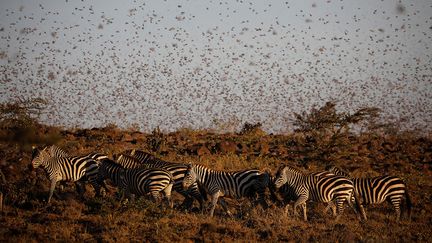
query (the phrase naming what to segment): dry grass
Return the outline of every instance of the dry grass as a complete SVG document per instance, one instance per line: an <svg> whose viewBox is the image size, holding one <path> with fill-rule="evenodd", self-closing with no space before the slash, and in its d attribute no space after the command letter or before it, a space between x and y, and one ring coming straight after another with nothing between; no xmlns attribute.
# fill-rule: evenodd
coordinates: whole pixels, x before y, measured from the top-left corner
<svg viewBox="0 0 432 243"><path fill-rule="evenodd" d="M221 208L216 209L214 219L193 210L189 212L163 208L143 198L132 205L121 205L114 189L104 198L95 198L89 185L84 201L80 200L71 184L62 191L57 187L57 195L49 206L45 205L49 183L43 170L32 171L27 167L30 163L30 150L7 141L0 144L1 157L0 168L5 175L7 182L0 185L4 198L4 206L0 221L0 240L5 241L122 241L290 241L429 241L432 235L430 226L432 222L431 211L432 173L430 164L432 142L429 136L419 137L408 132L390 135L378 135L364 134L351 138L352 145L349 157L335 160L335 164L353 171L357 175L373 175L387 173L398 175L406 180L415 206L411 221L396 222L391 206L386 204L367 208L369 218L368 222L360 222L349 208L339 222L335 222L331 216L323 213L324 205L312 203L308 206L309 223L291 215L284 216L282 209L274 205L269 209L253 208L247 200L227 200L235 216L227 219ZM200 163L216 169L234 170L248 168L268 168L275 171L281 162L290 162L300 166L302 159L289 153L302 146L298 134L253 136L241 134L218 134L202 131L185 130L169 134L157 134L165 143L154 152L162 158L171 161ZM59 134L60 139L57 144L73 154L81 154L91 151L98 151L113 154L126 149L138 148L150 151L154 145L149 143L154 135L122 130L112 127L103 129L64 131L44 127L47 135L51 131ZM308 161L309 170L321 170L325 165L319 161ZM235 145L234 149L217 146L223 140ZM204 145L210 152L201 155L197 152ZM177 207L182 200L181 196L174 194Z"/></svg>

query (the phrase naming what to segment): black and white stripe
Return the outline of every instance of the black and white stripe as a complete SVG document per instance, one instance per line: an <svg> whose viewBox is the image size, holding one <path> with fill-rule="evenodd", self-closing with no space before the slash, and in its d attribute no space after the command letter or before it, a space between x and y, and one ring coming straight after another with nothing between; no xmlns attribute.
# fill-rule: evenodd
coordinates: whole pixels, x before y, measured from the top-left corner
<svg viewBox="0 0 432 243"><path fill-rule="evenodd" d="M48 153L53 157L70 157L70 155L65 151L61 148L55 145L50 145L52 146L48 146L47 149Z"/></svg>
<svg viewBox="0 0 432 243"><path fill-rule="evenodd" d="M326 211L334 205L337 207L337 218L341 215L344 209L344 204L346 201L349 205L351 198L354 194L354 187L352 181L344 177L321 172L307 174L295 168L284 165L278 170L274 184L275 188L278 189L283 187L287 187L285 190L289 192L291 198L295 198L294 209L295 215L297 206L302 206L304 220L307 220L306 203L309 200L328 203ZM356 200L356 205L358 210L361 211L359 205Z"/></svg>
<svg viewBox="0 0 432 243"><path fill-rule="evenodd" d="M90 157L84 156L60 157L54 157L50 154L53 152L50 147L45 147L44 149L40 150L34 148L32 155L32 162L33 168L37 168L40 166L42 166L48 174L49 178L51 182L50 190L48 199L48 203L49 203L53 194L57 182L62 181L70 181L75 182L79 181L88 180L92 184L95 189L97 196L100 192L100 186L97 182L98 176L98 165L96 161Z"/></svg>
<svg viewBox="0 0 432 243"><path fill-rule="evenodd" d="M362 205L375 204L379 204L387 201L392 204L395 210L397 219L398 221L400 219L402 211L401 210L401 205L404 198L405 198L406 206L409 218L411 216L411 212L412 204L406 185L403 180L395 176L391 176L387 175L369 178L362 178L352 177L347 173L343 172L339 167L333 167L328 170L336 175L340 175L349 178L353 181L355 192L356 190L360 197L360 201ZM363 211L363 216L366 220L366 215Z"/></svg>
<svg viewBox="0 0 432 243"><path fill-rule="evenodd" d="M268 186L270 178L268 173L257 170L247 170L231 172L221 171L216 171L201 165L189 165L184 177L183 186L186 189L195 183L199 183L211 197L211 205L210 216L213 216L216 205L219 200L226 213L231 216L231 213L228 209L223 197L228 197L238 199L242 197L252 197L258 194L258 200L264 208L268 207L265 201L265 191Z"/></svg>
<svg viewBox="0 0 432 243"><path fill-rule="evenodd" d="M110 178L114 184L118 186L125 191L127 195L133 194L139 196L144 196L151 193L153 199L157 202L160 201L160 193L163 192L167 201L167 203L171 208L173 205L171 199L171 192L174 182L173 178L170 172L160 168L159 169L153 168L149 169L141 168L125 168L118 164L108 159L101 161L100 170L100 174L105 178Z"/></svg>
<svg viewBox="0 0 432 243"><path fill-rule="evenodd" d="M187 190L184 189L182 185L183 179L188 166L187 164L170 162L165 161L158 159L152 155L142 151L138 150L132 150L130 155L121 154L117 159L117 162L128 168L133 168L137 167L146 168L162 168L170 172L173 176L175 182L174 183L173 190L185 197L181 207L187 208L191 207L194 199L198 201L201 209L202 211L204 207L204 202L207 198L206 197L206 193L201 190L200 189L197 183L195 183Z"/></svg>
<svg viewBox="0 0 432 243"><path fill-rule="evenodd" d="M147 163L159 160L155 156L149 153L143 151L141 150L134 149L130 150L127 150L123 152L123 154L132 156L133 157L139 161L141 163Z"/></svg>

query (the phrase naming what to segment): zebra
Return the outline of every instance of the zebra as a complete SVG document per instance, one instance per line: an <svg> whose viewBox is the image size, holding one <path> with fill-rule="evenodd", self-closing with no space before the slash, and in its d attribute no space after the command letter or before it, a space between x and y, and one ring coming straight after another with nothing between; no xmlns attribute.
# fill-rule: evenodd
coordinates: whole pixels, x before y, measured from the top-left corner
<svg viewBox="0 0 432 243"><path fill-rule="evenodd" d="M195 183L187 190L184 189L182 185L183 179L188 166L187 164L170 162L165 161L158 159L147 153L139 150L132 150L130 155L121 154L117 159L117 163L119 163L128 168L133 168L137 167L146 168L162 168L167 170L173 175L175 183L174 182L173 190L179 193L185 198L183 202L181 207L190 208L193 203L193 199L198 200L200 207L201 212L204 208L204 201L207 201L206 193L200 189L197 183Z"/></svg>
<svg viewBox="0 0 432 243"><path fill-rule="evenodd" d="M98 177L98 165L96 161L90 157L84 156L62 157L54 157L50 154L53 152L50 147L46 147L41 150L33 147L32 156L32 164L33 168L43 167L48 174L51 184L47 203L49 204L58 181L71 181L75 182L85 180L89 180L95 189L97 197L99 196L100 190L100 186L97 181Z"/></svg>
<svg viewBox="0 0 432 243"><path fill-rule="evenodd" d="M253 169L230 172L213 170L202 165L194 164L189 164L185 173L182 185L186 189L195 183L199 183L211 197L211 202L210 217L213 217L215 208L219 200L221 205L230 218L232 214L228 209L225 201L222 197L228 197L238 199L242 197L251 197L258 193L258 200L264 208L268 207L264 197L265 190L268 186L270 178L268 172L263 172Z"/></svg>
<svg viewBox="0 0 432 243"><path fill-rule="evenodd" d="M296 193L295 188L287 183L283 184L280 188L275 188L276 176L271 175L270 177L270 183L269 187L270 191L270 195L273 201L279 204L285 204L284 211L286 216L288 214L289 204L291 202L295 202L299 196ZM322 171L318 172L309 173L308 175L318 177L329 176L333 176L336 174L326 171ZM326 212L331 209L334 217L337 213L337 209L333 202L334 201L329 201L327 206L324 212ZM355 210L355 209L350 201L348 201L349 206Z"/></svg>
<svg viewBox="0 0 432 243"><path fill-rule="evenodd" d="M360 196L360 202L362 205L377 204L384 203L382 202L387 201L392 204L395 210L397 219L399 222L402 213L401 208L401 204L404 197L405 199L408 216L409 219L411 216L412 203L409 195L407 187L403 180L395 176L384 175L376 177L368 178L362 178L352 177L337 167L332 167L327 170L337 175L346 177L352 180L354 184L354 188ZM367 218L366 213L363 211L363 216L366 221Z"/></svg>
<svg viewBox="0 0 432 243"><path fill-rule="evenodd" d="M68 153L61 148L55 145L51 145L46 147L49 154L53 157L71 157ZM88 157L96 161L99 167L101 161L105 159L109 159L107 155L96 152L92 152L90 153L85 155L81 155L84 157ZM85 187L82 183L81 181L75 181L76 186L77 190L80 194L84 194L85 192ZM100 186L101 184L105 191L108 191L108 188L103 180L98 182ZM35 146L34 145L33 150L33 151L37 151ZM60 186L63 187L63 185Z"/></svg>
<svg viewBox="0 0 432 243"><path fill-rule="evenodd" d="M332 208L335 215L336 209L333 209L333 200L335 203L337 208L337 213L336 220L338 220L344 209L344 204L345 200L349 205L352 195L357 198L352 181L344 177L333 175L329 173L321 172L306 174L295 168L287 165L283 165L278 169L274 183L274 187L278 189L284 186L290 187L289 188L290 197L295 198L294 208L294 214L297 215L296 210L298 206L301 206L303 210L303 217L305 221L307 221L306 202L310 199L315 201L328 203L325 212L330 208ZM357 210L361 212L361 209L357 199L355 202Z"/></svg>
<svg viewBox="0 0 432 243"><path fill-rule="evenodd" d="M109 159L106 159L101 162L100 169L100 176L111 179L112 182L121 189L125 191L128 197L132 194L140 196L143 196L149 193L151 194L154 201L158 202L160 199L160 193L163 192L170 208L174 207L171 200L171 192L174 182L172 174L166 170L153 168L149 169L141 168L125 168L119 164Z"/></svg>

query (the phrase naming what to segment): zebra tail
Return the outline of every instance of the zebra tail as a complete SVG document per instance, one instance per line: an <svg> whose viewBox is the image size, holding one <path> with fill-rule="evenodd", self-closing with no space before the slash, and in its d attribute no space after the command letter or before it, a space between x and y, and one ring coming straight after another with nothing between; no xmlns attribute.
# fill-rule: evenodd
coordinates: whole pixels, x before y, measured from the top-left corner
<svg viewBox="0 0 432 243"><path fill-rule="evenodd" d="M407 190L405 190L406 204L408 215L408 219L411 219L411 215L412 207L413 207L411 199Z"/></svg>
<svg viewBox="0 0 432 243"><path fill-rule="evenodd" d="M361 204L359 195L357 191L355 190L353 190L354 195L355 203L356 210L360 213L364 220L367 220L367 217L363 208Z"/></svg>

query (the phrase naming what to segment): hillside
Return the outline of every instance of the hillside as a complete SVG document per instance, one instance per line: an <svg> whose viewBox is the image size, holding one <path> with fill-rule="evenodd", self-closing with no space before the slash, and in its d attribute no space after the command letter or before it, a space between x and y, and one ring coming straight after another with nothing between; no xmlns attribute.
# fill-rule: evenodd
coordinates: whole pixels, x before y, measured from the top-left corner
<svg viewBox="0 0 432 243"><path fill-rule="evenodd" d="M95 198L91 185L87 186L86 198L82 201L75 191L73 184L68 184L62 191L58 185L50 206L45 203L48 194L49 182L43 169L31 170L31 145L27 143L4 139L0 146L0 168L5 177L0 188L4 196L4 204L0 220L0 239L7 242L26 241L121 241L125 240L142 241L306 241L429 241L431 237L432 209L431 203L432 181L432 139L430 134L420 134L412 132L398 132L390 133L366 132L349 135L344 142L350 146L332 148L330 153L313 153L321 149L320 144L301 132L279 135L268 134L253 126L234 134L221 134L210 131L198 131L185 129L172 133L163 133L157 130L149 134L128 130L124 130L111 126L104 128L67 130L39 125L35 134L49 143L55 143L72 154L83 154L94 151L102 152L111 156L127 149L137 148L150 152L163 159L170 161L200 163L216 169L231 170L249 168L267 168L275 172L281 163L289 163L305 171L318 171L330 164L340 166L358 176L389 174L400 176L407 183L414 206L411 220L404 219L396 223L393 208L388 204L366 207L369 219L366 223L358 221L351 209L347 209L339 221L335 222L332 216L321 213L325 205L314 203L308 204L309 223L291 214L287 217L283 216L283 210L275 204L265 211L258 207L254 209L247 200L227 200L236 215L232 218L227 218L222 209L217 206L214 218L210 218L194 209L190 212L162 208L142 197L134 204L120 204L113 186L105 198ZM180 204L182 197L174 193L175 207Z"/></svg>

